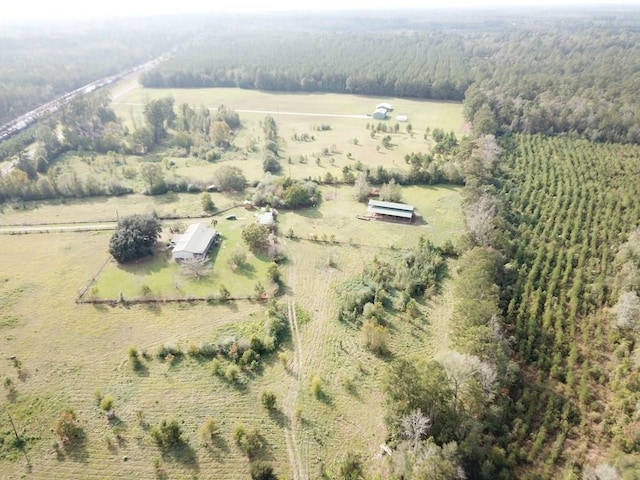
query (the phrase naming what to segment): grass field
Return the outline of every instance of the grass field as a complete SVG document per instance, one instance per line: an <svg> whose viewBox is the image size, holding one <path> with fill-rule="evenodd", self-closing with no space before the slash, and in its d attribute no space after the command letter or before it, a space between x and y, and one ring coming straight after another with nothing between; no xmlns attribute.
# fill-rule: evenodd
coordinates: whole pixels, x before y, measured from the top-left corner
<svg viewBox="0 0 640 480"><path fill-rule="evenodd" d="M223 104L238 111L243 126L234 141L237 151L226 154L220 162L231 161L241 167L249 181L262 179L262 155L261 151L251 152L245 150L250 141L256 140L259 146L263 135L260 123L269 111L276 121L280 138L280 150L284 173L296 178L324 178L328 172L341 179L343 166L354 167L357 162L373 167L381 165L389 169L405 169L404 156L409 153L426 151L433 144L428 140L424 140L423 135L426 129L440 128L446 131L453 131L459 136L468 133L462 118L462 104L454 103L330 94L287 94L235 89L144 89L140 87L125 90L113 105L115 111L130 129L144 124L142 113L144 102L171 95L177 106L185 102L195 108L203 107L214 109ZM365 117L382 100L391 102L394 107L391 119L382 122L390 128L396 123L394 116L401 113L408 115L412 126L412 134L407 133L406 124L400 123L399 133L392 133L392 148L381 148L382 132L371 138L366 126L380 121ZM209 179L215 166L195 159L172 158L176 164L175 175L196 179ZM314 135L316 141L300 142L292 140L293 134ZM317 131L313 127L326 123L332 127L327 131ZM331 155L323 154L326 148Z"/></svg>
<svg viewBox="0 0 640 480"><path fill-rule="evenodd" d="M4 382L0 403L0 478L73 479L98 478L249 478L249 462L234 443L233 432L236 423L258 428L266 445L259 457L273 463L280 477L299 480L319 477L324 470L333 475L346 448L358 452L372 471L376 471L380 444L385 440L384 409L380 384L388 358L376 357L365 348L359 331L336 320L337 286L358 273L374 255L392 255L398 249L414 245L422 234L438 245L463 233L459 187L403 187L403 200L414 205L423 220L416 225L357 220L367 207L352 200L351 187L322 187L323 199L318 208L279 214L280 234L292 229L300 240L282 238L289 257L282 270L286 286L279 303L289 314L289 335L278 351L289 359L285 367L275 355L265 356L259 369L241 374L239 383L229 383L213 372L212 362L186 356L163 362L154 356L159 347L170 344L183 349L253 331L265 304L246 300L215 306L205 303L102 306L74 303L75 295L105 263L110 232L3 235L0 253L0 376ZM203 285L183 279L172 262L163 256L132 266L107 265L96 284L100 296L117 296L120 291L137 292L145 283L157 294L178 284L185 294L216 290L220 281L234 294L263 280L267 263L256 257L250 275L229 270L226 259L251 213L237 209L238 222L218 221L224 240L215 254L213 276ZM173 194L162 197L131 196L63 202L45 202L3 207L2 225L109 221L123 215L156 211L162 214L199 215L199 195ZM426 320L409 322L399 318L389 319L391 358L414 354L430 355L446 344L449 303L446 286L442 296L422 306ZM283 110L308 101L302 108L362 111L373 99L327 95L275 95L255 91L173 91L177 102L216 104L216 95L230 95L224 102L233 108L255 106L268 110L281 98ZM163 454L151 439L149 429L165 418L178 418L187 444L171 453ZM74 409L85 436L76 449L65 450L56 439L54 427L57 418L67 406ZM207 416L216 418L221 430L213 446L204 446L197 432ZM116 424L107 420L95 401L97 391L115 397ZM5 447L14 432L4 412L10 413L26 443L27 458L18 450ZM259 404L259 394L266 389L276 392L277 412L270 414ZM126 351L132 345L148 355L138 373L133 370ZM136 89L128 93L131 102L166 93ZM217 207L231 206L243 198L214 194ZM323 395L312 394L311 381L319 377ZM398 100L396 111L421 118Z"/></svg>

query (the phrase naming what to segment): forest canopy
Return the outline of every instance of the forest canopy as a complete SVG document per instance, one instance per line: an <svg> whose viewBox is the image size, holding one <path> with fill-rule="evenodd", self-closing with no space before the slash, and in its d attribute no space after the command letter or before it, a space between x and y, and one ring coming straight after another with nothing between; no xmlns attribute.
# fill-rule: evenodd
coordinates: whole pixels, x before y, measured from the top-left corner
<svg viewBox="0 0 640 480"><path fill-rule="evenodd" d="M514 132L558 134L564 132L595 141L640 143L640 102L637 87L640 83L640 36L637 11L595 10L580 13L558 11L552 16L533 11L524 16L517 11L458 13L454 22L445 14L377 17L314 18L313 22L298 17L248 18L211 28L182 52L141 77L143 86L154 88L234 87L272 91L326 92L464 101L467 121L480 125L480 134Z"/></svg>

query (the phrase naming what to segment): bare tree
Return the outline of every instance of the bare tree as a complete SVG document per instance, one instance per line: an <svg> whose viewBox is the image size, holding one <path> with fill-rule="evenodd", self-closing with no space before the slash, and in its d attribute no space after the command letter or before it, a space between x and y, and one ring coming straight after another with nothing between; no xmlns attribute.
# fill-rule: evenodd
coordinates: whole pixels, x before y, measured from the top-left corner
<svg viewBox="0 0 640 480"><path fill-rule="evenodd" d="M424 415L420 409L413 411L402 419L402 426L401 437L409 443L414 450L428 437L432 426L432 419Z"/></svg>
<svg viewBox="0 0 640 480"><path fill-rule="evenodd" d="M475 236L478 243L482 246L488 246L491 242L494 229L494 221L496 214L496 205L494 200L489 194L485 193L479 197L476 201L467 208L466 215L466 220L468 228Z"/></svg>
<svg viewBox="0 0 640 480"><path fill-rule="evenodd" d="M490 172L494 172L497 166L499 156L503 150L498 145L495 136L490 134L491 135L486 135L480 138L476 141L476 147L472 153L482 160L482 163L486 171Z"/></svg>
<svg viewBox="0 0 640 480"><path fill-rule="evenodd" d="M370 191L370 186L367 180L365 173L360 173L356 178L354 186L354 195L355 199L359 201L363 201L367 199Z"/></svg>
<svg viewBox="0 0 640 480"><path fill-rule="evenodd" d="M444 368L454 390L454 398L456 411L464 405L468 407L472 405L483 404L492 399L495 393L497 382L497 373L493 366L477 357L472 355L462 354L455 351L449 351L444 354L440 355L437 360Z"/></svg>
<svg viewBox="0 0 640 480"><path fill-rule="evenodd" d="M210 273L211 266L210 266L208 258L205 256L198 256L191 258L185 259L181 261L181 270L183 274L190 277L199 278L206 276Z"/></svg>
<svg viewBox="0 0 640 480"><path fill-rule="evenodd" d="M615 307L617 324L618 328L631 329L636 328L640 319L640 299L635 292L624 292L619 298L618 302Z"/></svg>

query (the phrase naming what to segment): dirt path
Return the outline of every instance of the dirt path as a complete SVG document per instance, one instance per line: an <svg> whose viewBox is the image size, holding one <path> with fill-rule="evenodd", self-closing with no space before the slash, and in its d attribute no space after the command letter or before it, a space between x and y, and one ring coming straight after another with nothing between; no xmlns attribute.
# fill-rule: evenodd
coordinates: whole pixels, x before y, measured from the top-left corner
<svg viewBox="0 0 640 480"><path fill-rule="evenodd" d="M321 117L338 118L347 118L364 119L371 118L370 115L362 114L338 114L322 112L296 112L275 110L236 109L235 112L242 113L248 113L276 115L295 116ZM144 103L120 102L112 102L112 105L139 106L144 106ZM217 107L207 107L208 109L213 110L217 109Z"/></svg>
<svg viewBox="0 0 640 480"><path fill-rule="evenodd" d="M309 478L308 473L303 465L297 434L298 419L296 417L296 407L302 379L304 376L302 372L302 352L301 337L299 331L294 298L292 296L288 301L288 320L291 333L292 349L292 357L289 371L291 378L291 385L283 401L283 413L286 418L285 427L285 441L289 459L293 480L306 480ZM293 289L296 281L296 274L295 261L291 259L291 268L289 269L288 282L289 288Z"/></svg>
<svg viewBox="0 0 640 480"><path fill-rule="evenodd" d="M429 316L431 336L431 348L434 355L449 349L449 336L451 328L451 321L453 313L453 287L450 279L444 283L442 294L438 295L432 305L429 306Z"/></svg>
<svg viewBox="0 0 640 480"><path fill-rule="evenodd" d="M31 233L51 233L75 231L77 232L105 230L114 230L116 226L116 222L108 222L110 223L90 224L60 225L46 225L24 226L20 226L0 227L0 235L24 234Z"/></svg>

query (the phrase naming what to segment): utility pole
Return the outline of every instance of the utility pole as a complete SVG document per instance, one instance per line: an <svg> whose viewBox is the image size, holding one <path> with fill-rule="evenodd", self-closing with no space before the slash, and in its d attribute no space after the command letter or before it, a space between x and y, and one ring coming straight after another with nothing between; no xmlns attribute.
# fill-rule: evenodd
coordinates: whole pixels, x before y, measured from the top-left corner
<svg viewBox="0 0 640 480"><path fill-rule="evenodd" d="M14 422L9 412L7 412L7 414L10 420L15 436L18 442L20 442L20 437L18 433Z"/></svg>
<svg viewBox="0 0 640 480"><path fill-rule="evenodd" d="M16 438L17 444L22 451L25 457L29 470L29 472L31 468L31 464L24 445L21 438L18 433L13 419L9 412L7 411L8 416L14 432Z"/></svg>

